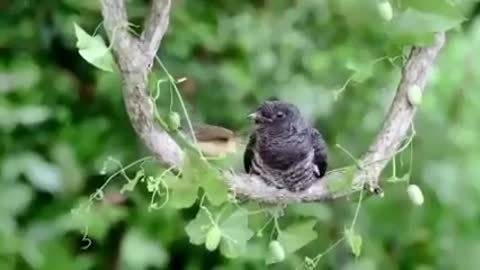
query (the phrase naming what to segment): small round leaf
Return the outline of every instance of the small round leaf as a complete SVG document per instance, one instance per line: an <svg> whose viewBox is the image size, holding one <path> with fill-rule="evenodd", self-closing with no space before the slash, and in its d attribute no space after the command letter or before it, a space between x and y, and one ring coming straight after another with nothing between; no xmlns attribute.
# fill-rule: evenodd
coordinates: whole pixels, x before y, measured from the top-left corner
<svg viewBox="0 0 480 270"><path fill-rule="evenodd" d="M407 93L408 97L408 99L411 105L416 106L420 105L422 101L422 92L419 86L415 84L409 88Z"/></svg>
<svg viewBox="0 0 480 270"><path fill-rule="evenodd" d="M218 246L220 242L222 234L218 226L213 226L208 232L206 236L205 247L206 245L207 250L211 251L215 250Z"/></svg>
<svg viewBox="0 0 480 270"><path fill-rule="evenodd" d="M409 197L413 204L414 203L416 205L422 205L424 201L424 198L421 189L416 185L412 184L408 186L407 191Z"/></svg>
<svg viewBox="0 0 480 270"><path fill-rule="evenodd" d="M275 262L280 262L284 260L285 258L285 251L283 247L278 240L274 240L269 243L269 251L273 258Z"/></svg>
<svg viewBox="0 0 480 270"><path fill-rule="evenodd" d="M168 124L170 129L172 130L176 130L180 127L180 123L181 121L180 116L177 112L173 111L169 113L168 118Z"/></svg>
<svg viewBox="0 0 480 270"><path fill-rule="evenodd" d="M387 1L383 1L377 4L377 9L381 18L386 21L390 21L393 17L393 12L391 4Z"/></svg>

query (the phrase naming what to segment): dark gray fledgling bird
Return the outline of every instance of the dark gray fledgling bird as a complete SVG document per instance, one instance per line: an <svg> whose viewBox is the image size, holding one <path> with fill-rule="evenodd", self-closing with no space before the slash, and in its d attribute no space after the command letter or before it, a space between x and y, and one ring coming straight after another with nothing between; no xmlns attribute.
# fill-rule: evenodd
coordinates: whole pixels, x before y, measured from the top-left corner
<svg viewBox="0 0 480 270"><path fill-rule="evenodd" d="M244 155L244 166L247 173L258 175L266 184L275 186L280 189L286 189L293 192L297 192L305 190L325 175L327 168L327 146L319 131L306 123L297 107L292 104L276 100L264 102L256 111L249 116L255 123L255 131L250 136Z"/></svg>

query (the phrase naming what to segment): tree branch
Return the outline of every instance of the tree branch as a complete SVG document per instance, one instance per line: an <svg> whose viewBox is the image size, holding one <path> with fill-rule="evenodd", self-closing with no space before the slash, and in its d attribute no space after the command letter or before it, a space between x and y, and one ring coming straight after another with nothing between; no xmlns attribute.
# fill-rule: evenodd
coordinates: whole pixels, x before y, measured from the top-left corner
<svg viewBox="0 0 480 270"><path fill-rule="evenodd" d="M395 96L381 128L378 134L370 147L359 163L361 167L352 174L340 171L328 173L326 177L307 190L299 193L294 193L274 188L266 185L256 177L244 174L225 172L225 181L236 195L247 199L271 203L286 203L312 201L320 201L339 198L358 190L366 182L372 187L378 187L380 173L395 154L401 144L405 139L412 122L416 109L409 104L407 96L408 89L413 85L417 85L423 90L426 84L428 74L438 53L444 44L445 37L444 33L437 33L433 46L422 48L413 48L407 61L402 71L402 77ZM184 156L183 152L173 139L155 124L154 111L154 106L146 90L148 71L168 25L168 15L170 7L170 0L156 1L152 2L152 8L140 40L132 37L124 28L120 30L115 27L126 24L126 13L123 1L119 0L103 0L102 10L105 21L105 26L110 37L117 31L113 46L120 68L123 81L123 94L128 114L134 128L142 141L163 165L180 167ZM352 185L348 190L333 190L332 185L350 177Z"/></svg>
<svg viewBox="0 0 480 270"><path fill-rule="evenodd" d="M124 4L124 0L102 0L102 11L105 28L113 45L113 50L117 60L123 81L123 97L130 120L136 132L142 141L161 163L167 166L174 164L179 165L183 159L183 152L173 139L164 131L157 126L155 122L154 111L154 105L147 92L147 84L149 69L154 57L149 51L145 52L142 48L153 46L147 44L160 44L162 36L158 34L153 34L153 30L149 30L152 34L144 34L145 40L142 41L128 33L127 12ZM170 5L166 5L164 12L152 13L149 21L156 23L166 23L169 19L153 18L156 16L164 16L166 12L168 15ZM144 29L163 28L167 26L156 25L149 25Z"/></svg>
<svg viewBox="0 0 480 270"><path fill-rule="evenodd" d="M171 0L153 0L151 6L150 13L145 22L144 31L141 36L147 56L153 59L157 52L160 45L161 41L167 30L169 23L169 16L171 5Z"/></svg>

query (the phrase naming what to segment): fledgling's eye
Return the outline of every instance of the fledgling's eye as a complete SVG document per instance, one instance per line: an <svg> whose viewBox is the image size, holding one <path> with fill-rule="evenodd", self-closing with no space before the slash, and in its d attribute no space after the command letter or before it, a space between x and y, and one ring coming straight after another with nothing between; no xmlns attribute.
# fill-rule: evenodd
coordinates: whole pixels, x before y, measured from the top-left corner
<svg viewBox="0 0 480 270"><path fill-rule="evenodd" d="M281 111L280 111L276 113L277 118L282 118L286 115Z"/></svg>

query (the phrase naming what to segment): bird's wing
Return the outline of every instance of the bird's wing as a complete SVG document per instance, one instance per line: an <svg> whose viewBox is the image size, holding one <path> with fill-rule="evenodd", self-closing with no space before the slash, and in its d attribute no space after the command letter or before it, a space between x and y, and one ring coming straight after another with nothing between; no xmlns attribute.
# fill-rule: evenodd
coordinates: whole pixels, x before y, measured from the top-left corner
<svg viewBox="0 0 480 270"><path fill-rule="evenodd" d="M244 156L243 158L245 171L249 174L250 170L253 160L254 156L254 149L256 141L256 137L255 133L253 133L249 136L249 140L245 149Z"/></svg>
<svg viewBox="0 0 480 270"><path fill-rule="evenodd" d="M317 177L322 177L325 175L327 168L328 163L327 156L327 147L325 142L322 136L319 132L319 131L313 128L311 128L312 142L314 149L314 163L319 171L316 171Z"/></svg>
<svg viewBox="0 0 480 270"><path fill-rule="evenodd" d="M201 141L222 140L227 141L232 138L234 137L234 132L228 129L219 126L209 125L203 124L205 125L199 125L194 127L194 133L197 140Z"/></svg>

